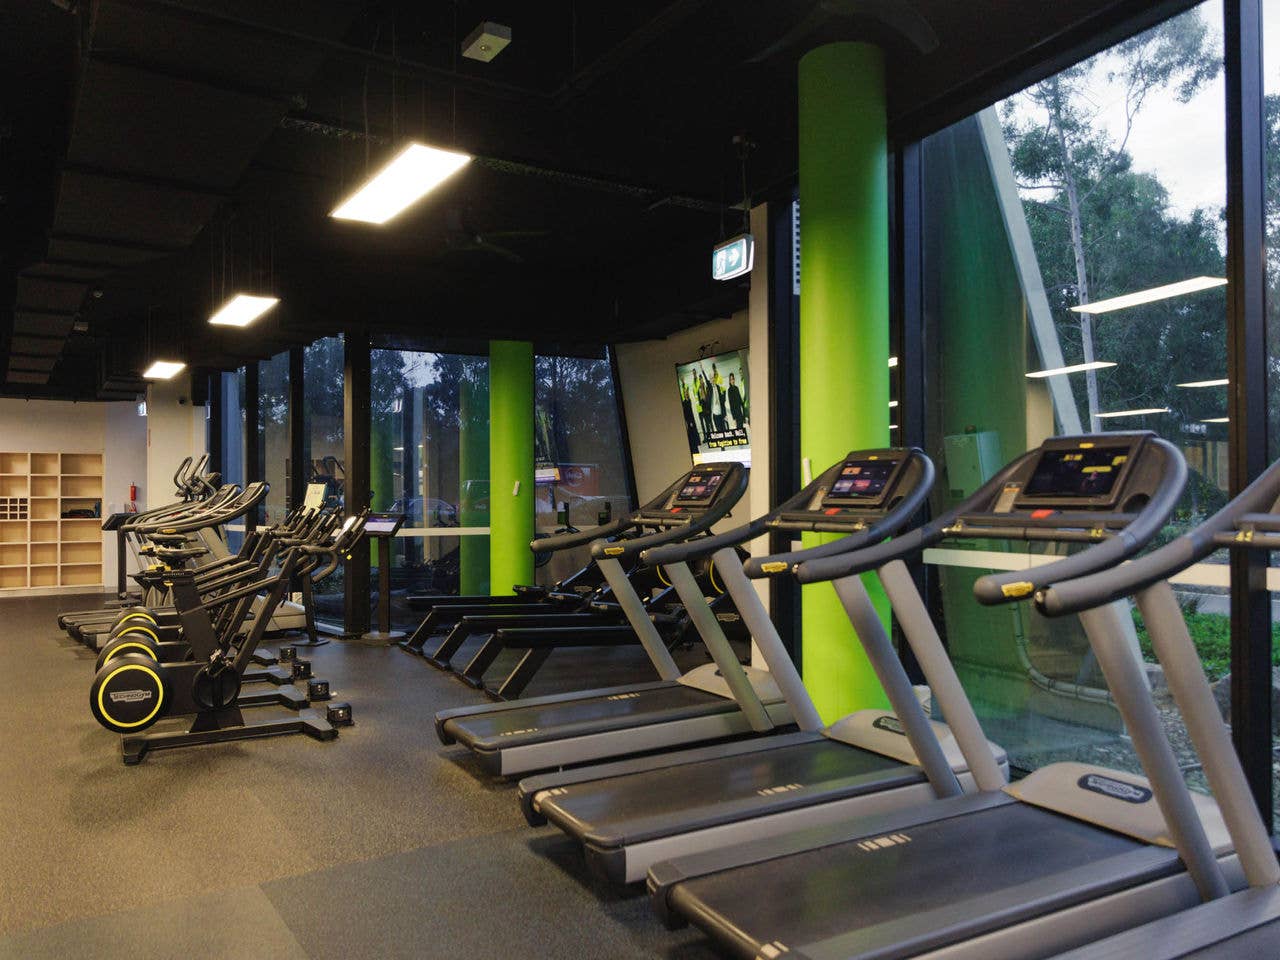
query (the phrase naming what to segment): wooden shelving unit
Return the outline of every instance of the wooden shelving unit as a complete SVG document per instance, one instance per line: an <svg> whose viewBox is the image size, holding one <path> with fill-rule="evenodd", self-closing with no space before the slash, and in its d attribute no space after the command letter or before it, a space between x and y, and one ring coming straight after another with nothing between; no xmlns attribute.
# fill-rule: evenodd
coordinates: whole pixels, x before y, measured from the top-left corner
<svg viewBox="0 0 1280 960"><path fill-rule="evenodd" d="M103 498L103 454L97 453L0 452L0 596L7 592L41 592L98 586L103 584L101 517ZM85 511L100 516L68 517L64 514Z"/></svg>

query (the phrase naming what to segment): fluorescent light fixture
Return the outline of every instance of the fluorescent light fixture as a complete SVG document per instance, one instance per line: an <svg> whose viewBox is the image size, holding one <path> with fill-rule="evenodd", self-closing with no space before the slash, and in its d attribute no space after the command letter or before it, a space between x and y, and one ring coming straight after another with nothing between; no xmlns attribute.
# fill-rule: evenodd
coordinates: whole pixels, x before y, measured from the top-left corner
<svg viewBox="0 0 1280 960"><path fill-rule="evenodd" d="M333 218L382 224L412 205L463 167L473 158L469 155L430 147L412 142L400 153L330 214Z"/></svg>
<svg viewBox="0 0 1280 960"><path fill-rule="evenodd" d="M1174 283L1070 308L1076 313L1100 314L1225 285L1229 282L1224 278L1206 277L1202 276Z"/></svg>
<svg viewBox="0 0 1280 960"><path fill-rule="evenodd" d="M1228 417L1204 419L1199 422L1209 424L1221 424L1230 422Z"/></svg>
<svg viewBox="0 0 1280 960"><path fill-rule="evenodd" d="M1160 414L1170 412L1170 408L1142 408L1138 409L1126 410L1095 414L1094 417L1101 419L1138 416L1152 414Z"/></svg>
<svg viewBox="0 0 1280 960"><path fill-rule="evenodd" d="M1026 373L1026 378L1045 378L1053 376L1113 367L1118 365L1114 362L1102 361L1094 361L1089 363L1085 363L1038 371Z"/></svg>
<svg viewBox="0 0 1280 960"><path fill-rule="evenodd" d="M279 303L279 298L237 294L209 318L209 324L239 327L245 327Z"/></svg>
<svg viewBox="0 0 1280 960"><path fill-rule="evenodd" d="M890 430L895 430L899 428L899 425L895 424L891 424L889 427Z"/></svg>
<svg viewBox="0 0 1280 960"><path fill-rule="evenodd" d="M891 400L888 405L890 409L898 407L899 401L895 400Z"/></svg>
<svg viewBox="0 0 1280 960"><path fill-rule="evenodd" d="M154 361L143 374L144 379L157 380L169 380L186 367L186 363L170 361Z"/></svg>
<svg viewBox="0 0 1280 960"><path fill-rule="evenodd" d="M893 368L897 367L899 362L898 357L894 356L888 357L888 367Z"/></svg>
<svg viewBox="0 0 1280 960"><path fill-rule="evenodd" d="M393 451L403 452L405 448L402 446L394 446L396 447L392 447Z"/></svg>
<svg viewBox="0 0 1280 960"><path fill-rule="evenodd" d="M1222 379L1182 383L1175 385L1181 388L1204 388L1222 386L1228 385L1229 379Z"/></svg>

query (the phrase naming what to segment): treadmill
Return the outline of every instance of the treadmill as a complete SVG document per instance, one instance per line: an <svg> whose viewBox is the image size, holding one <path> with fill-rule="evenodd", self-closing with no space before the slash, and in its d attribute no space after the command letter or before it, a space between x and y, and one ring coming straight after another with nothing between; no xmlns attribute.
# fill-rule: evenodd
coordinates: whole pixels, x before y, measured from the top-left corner
<svg viewBox="0 0 1280 960"><path fill-rule="evenodd" d="M842 595L860 639L894 710L863 709L825 727L749 577L789 572L797 562L869 546L899 532L923 506L934 483L934 465L923 452L913 449L853 450L780 507L729 533L646 550L642 560L649 564L687 563L710 557L792 711L800 731L529 777L520 783L520 801L531 826L551 821L582 844L588 866L596 876L616 884L639 881L655 861L921 803L975 788L967 762L946 725L928 720L861 580L841 583ZM847 534L834 543L742 563L735 548L767 533L787 533L794 539L805 530ZM946 714L970 708L944 650L936 642L922 667ZM975 752L991 780L1002 776L995 764L1006 764L1002 750L984 745ZM905 726L915 726L930 750L918 758L905 734ZM940 750L922 732L931 722ZM893 574L910 576L900 561Z"/></svg>
<svg viewBox="0 0 1280 960"><path fill-rule="evenodd" d="M1122 597L1133 597L1142 613L1171 692L1179 708L1213 794L1219 804L1249 887L1059 956L1059 960L1219 960L1249 957L1280 958L1280 869L1267 830L1254 801L1227 728L1220 715L1169 579L1222 548L1243 552L1280 550L1280 461L1217 513L1193 530L1151 554L1108 574L1088 576L1052 587L1036 595L1037 607L1048 616L1070 615Z"/></svg>
<svg viewBox="0 0 1280 960"><path fill-rule="evenodd" d="M648 548L703 535L729 512L746 490L749 471L739 463L712 463L693 468L643 510L643 525L655 531L647 536L618 540L596 539L591 550L658 674L658 681L440 711L435 718L436 733L443 744L461 744L471 750L487 773L509 776L698 743L769 733L792 721L789 708L768 672L742 666L722 633L705 622L710 616L688 564L672 564L665 571L691 615L714 661L681 673L622 567ZM538 542L547 549L557 549L559 537Z"/></svg>
<svg viewBox="0 0 1280 960"><path fill-rule="evenodd" d="M947 714L976 779L978 792L655 864L647 881L655 907L668 924L695 923L732 956L858 960L1043 958L1192 906L1244 883L1217 805L1181 788L1181 771L1163 732L1138 656L1126 639L1127 605L1109 604L1088 610L1079 617L1147 778L1076 762L1053 763L1010 785L988 777L969 750L980 738L959 735L973 714ZM1186 484L1187 466L1176 448L1148 431L1054 438L1014 460L973 495L935 520L892 541L842 555L799 563L795 574L803 584L836 579L839 585L866 571L876 571L912 649L920 653L919 637L934 630L921 616L915 585L884 576L884 568L947 539L998 539L1089 547L1046 564L979 578L974 595L985 606L1026 599L1045 587L1092 573L1111 571L1150 542L1173 511Z"/></svg>

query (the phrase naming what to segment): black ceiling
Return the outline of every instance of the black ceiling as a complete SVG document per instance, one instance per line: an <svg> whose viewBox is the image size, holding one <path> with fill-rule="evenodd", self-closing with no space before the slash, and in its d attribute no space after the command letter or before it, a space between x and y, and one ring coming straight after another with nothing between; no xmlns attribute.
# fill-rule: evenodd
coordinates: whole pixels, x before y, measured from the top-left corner
<svg viewBox="0 0 1280 960"><path fill-rule="evenodd" d="M718 0L636 0L624 5L567 0L272 0L8 0L0 12L0 362L0 394L75 397L131 396L146 359L165 353L208 368L229 367L346 327L442 340L509 336L583 346L659 334L733 310L745 302L745 286L712 284L706 273L708 245L740 222L741 185L733 135L750 137L749 189L755 196L791 182L795 168L795 58L814 43L867 30L850 12L903 7L894 0L832 0L741 4ZM1141 15L1150 18L1187 4L1099 0L1030 4L1008 0L915 0L941 44L927 56L892 48L889 79L891 128L911 136L981 105ZM465 149L478 158L453 181L384 229L334 221L327 211L409 137ZM247 331L217 331L204 323L212 308L233 290L271 291L283 299L276 311ZM513 43L489 65L458 57L459 42L483 19L511 26Z"/></svg>

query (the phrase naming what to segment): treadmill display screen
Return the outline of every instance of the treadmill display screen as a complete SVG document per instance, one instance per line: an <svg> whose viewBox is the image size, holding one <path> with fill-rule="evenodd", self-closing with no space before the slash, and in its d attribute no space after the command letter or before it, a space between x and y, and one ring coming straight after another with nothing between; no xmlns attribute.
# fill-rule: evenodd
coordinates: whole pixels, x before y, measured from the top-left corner
<svg viewBox="0 0 1280 960"><path fill-rule="evenodd" d="M725 476L724 472L719 470L695 470L688 475L684 485L675 497L675 503L680 505L689 506L708 505L714 499Z"/></svg>
<svg viewBox="0 0 1280 960"><path fill-rule="evenodd" d="M1045 450L1023 492L1024 497L1086 499L1104 498L1111 493L1128 460L1130 449L1126 445L1088 448Z"/></svg>
<svg viewBox="0 0 1280 960"><path fill-rule="evenodd" d="M881 498L889 482L899 465L899 461L892 459L851 459L844 462L837 477L833 483L826 500L831 501L876 501Z"/></svg>

